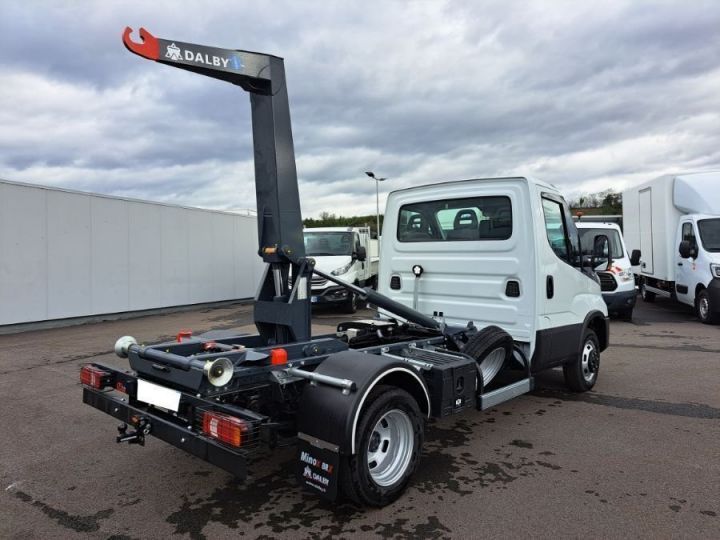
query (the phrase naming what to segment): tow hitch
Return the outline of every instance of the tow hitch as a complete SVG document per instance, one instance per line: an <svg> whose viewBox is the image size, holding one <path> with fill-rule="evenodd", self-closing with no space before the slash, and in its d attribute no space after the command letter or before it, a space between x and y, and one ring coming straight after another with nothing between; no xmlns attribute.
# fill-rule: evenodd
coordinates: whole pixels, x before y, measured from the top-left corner
<svg viewBox="0 0 720 540"><path fill-rule="evenodd" d="M129 444L138 444L144 447L145 441L145 436L149 435L151 431L151 424L146 418L140 418L137 424L137 429L128 433L128 426L125 422L117 427L119 435L115 438L117 443L127 442Z"/></svg>

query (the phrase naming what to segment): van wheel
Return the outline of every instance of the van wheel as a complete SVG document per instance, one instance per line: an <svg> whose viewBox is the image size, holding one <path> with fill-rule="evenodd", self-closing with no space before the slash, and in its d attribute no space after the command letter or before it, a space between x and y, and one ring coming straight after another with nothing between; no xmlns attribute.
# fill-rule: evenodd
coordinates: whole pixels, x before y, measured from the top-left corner
<svg viewBox="0 0 720 540"><path fill-rule="evenodd" d="M349 314L353 314L357 312L359 302L358 297L354 292L348 290L348 296L346 301L343 305L343 312Z"/></svg>
<svg viewBox="0 0 720 540"><path fill-rule="evenodd" d="M341 487L344 494L353 501L370 506L382 507L394 501L404 492L412 475L417 468L420 458L424 436L423 418L417 403L407 391L391 386L378 386L369 395L358 424L356 435L356 454L346 458L341 471Z"/></svg>
<svg viewBox="0 0 720 540"><path fill-rule="evenodd" d="M600 366L600 355L599 342L595 332L591 330L587 330L584 335L581 349L576 359L570 363L563 366L563 370L565 382L569 389L575 392L584 392L593 388L597 380Z"/></svg>
<svg viewBox="0 0 720 540"><path fill-rule="evenodd" d="M499 373L506 361L512 355L513 339L509 334L497 326L489 326L484 328L470 338L461 351L476 360L481 377L481 380L478 385L478 392L482 391L484 386L490 383L493 378Z"/></svg>
<svg viewBox="0 0 720 540"><path fill-rule="evenodd" d="M698 293L696 301L696 313L701 322L705 324L717 324L720 320L717 311L713 311L717 308L711 304L710 296L705 288Z"/></svg>
<svg viewBox="0 0 720 540"><path fill-rule="evenodd" d="M646 287L645 282L642 282L640 286L640 295L644 302L646 302L650 303L654 302L656 298L656 294L652 292L646 290Z"/></svg>

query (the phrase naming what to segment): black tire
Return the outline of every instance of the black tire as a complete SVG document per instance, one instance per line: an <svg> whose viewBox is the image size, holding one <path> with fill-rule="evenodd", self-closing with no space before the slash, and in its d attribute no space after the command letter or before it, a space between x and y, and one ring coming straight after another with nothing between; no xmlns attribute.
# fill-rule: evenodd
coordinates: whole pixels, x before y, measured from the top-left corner
<svg viewBox="0 0 720 540"><path fill-rule="evenodd" d="M594 331L588 329L583 336L582 344L575 360L563 366L563 371L566 385L572 392L584 392L593 388L596 383L598 376L600 364L600 354L599 341Z"/></svg>
<svg viewBox="0 0 720 540"><path fill-rule="evenodd" d="M477 361L480 380L478 383L478 392L482 391L484 385L490 382L485 380L487 378L488 370L484 371L481 367L483 362L490 354L499 349L504 350L504 358L501 365L496 369L489 365L489 370L494 372L493 378L500 371L512 354L513 346L513 339L507 332L496 326L489 326L484 328L470 338L461 351Z"/></svg>
<svg viewBox="0 0 720 540"><path fill-rule="evenodd" d="M697 295L695 306L696 308L696 313L698 317L703 324L717 324L720 320L720 314L716 311L717 307L712 304L710 297L706 289L702 289Z"/></svg>
<svg viewBox="0 0 720 540"><path fill-rule="evenodd" d="M347 300L343 303L342 308L342 313L352 314L356 313L358 308L359 300L357 295L351 291L348 291L348 295Z"/></svg>
<svg viewBox="0 0 720 540"><path fill-rule="evenodd" d="M656 298L656 294L652 292L647 291L645 282L643 281L640 286L640 295L644 302L650 303L654 302Z"/></svg>
<svg viewBox="0 0 720 540"><path fill-rule="evenodd" d="M359 420L356 434L357 446L355 455L344 458L341 470L341 490L346 497L362 505L383 507L397 499L405 490L411 477L417 468L420 459L424 437L424 427L422 414L417 403L407 391L391 386L377 386L368 397ZM402 465L397 472L398 478L388 485L380 485L374 478L370 468L370 458L371 444L384 444L374 431L387 413L396 414L398 411L407 418L412 429L412 448L403 453ZM386 447L388 451L392 451L389 443Z"/></svg>

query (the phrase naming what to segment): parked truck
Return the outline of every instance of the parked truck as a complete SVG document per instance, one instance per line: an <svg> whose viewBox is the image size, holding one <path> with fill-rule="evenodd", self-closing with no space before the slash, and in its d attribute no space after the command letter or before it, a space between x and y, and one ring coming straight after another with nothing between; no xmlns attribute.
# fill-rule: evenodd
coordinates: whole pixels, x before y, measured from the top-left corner
<svg viewBox="0 0 720 540"><path fill-rule="evenodd" d="M259 253L268 266L253 307L257 336L215 332L199 336L180 331L175 341L144 346L128 335L117 339L115 352L130 363L127 370L95 362L82 366L83 402L121 421L116 441L142 445L153 436L243 478L256 459L269 459L275 446L296 445L297 477L302 486L330 500L342 495L365 505L384 506L402 494L421 460L425 419L487 409L532 390L536 372L562 366L568 388L579 392L591 389L598 379L601 352L609 343L607 312L593 268L601 261L586 263L567 204L553 186L527 177L473 180L432 185L391 193L387 206L379 287L385 294L349 283L318 268L305 251L283 61L273 56L158 39L141 28L142 44L132 41L128 27L123 38L130 51L153 60L234 83L250 93L255 152ZM311 277L314 273L381 308L384 318L342 322L332 334L311 336ZM595 239L595 257L607 252L607 236Z"/></svg>
<svg viewBox="0 0 720 540"><path fill-rule="evenodd" d="M603 265L595 269L600 280L602 295L608 307L609 314L617 316L626 320L631 320L636 301L637 293L633 265L639 264L639 256L636 252L634 259L629 255L625 244L622 232L618 224L614 222L604 222L597 220L586 220L584 216L576 221L576 225L579 231L583 254L589 262L591 258L594 239L599 235L604 235L608 237L608 244L612 261L611 266Z"/></svg>
<svg viewBox="0 0 720 540"><path fill-rule="evenodd" d="M630 248L639 252L640 293L644 301L653 302L657 296L666 297L693 307L698 317L704 324L720 323L720 171L666 175L627 190L623 192L623 215L625 239Z"/></svg>
<svg viewBox="0 0 720 540"><path fill-rule="evenodd" d="M376 288L379 262L377 238L372 240L369 227L324 227L304 229L304 239L306 255L314 259L315 267L355 285ZM355 313L359 305L360 299L358 295L347 289L319 276L314 276L311 281L311 303L321 305L334 305L342 308L345 313Z"/></svg>

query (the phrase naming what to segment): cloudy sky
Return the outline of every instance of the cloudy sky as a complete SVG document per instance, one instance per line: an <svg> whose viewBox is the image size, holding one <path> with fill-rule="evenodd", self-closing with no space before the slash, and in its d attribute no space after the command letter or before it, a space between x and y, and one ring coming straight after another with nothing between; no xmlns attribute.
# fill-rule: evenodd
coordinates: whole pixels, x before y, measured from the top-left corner
<svg viewBox="0 0 720 540"><path fill-rule="evenodd" d="M302 205L306 217L329 211L347 215L374 212L374 184L362 174L366 169L391 178L382 185L384 191L438 181L512 174L531 174L558 185L568 197L612 187L616 189L666 172L720 168L720 2L686 0L681 2L591 1L375 2L171 2L51 2L2 0L0 14L0 178L196 206L226 209L255 208L248 95L231 85L140 59L126 51L120 40L124 26L145 27L159 38L271 53L285 58Z"/></svg>

